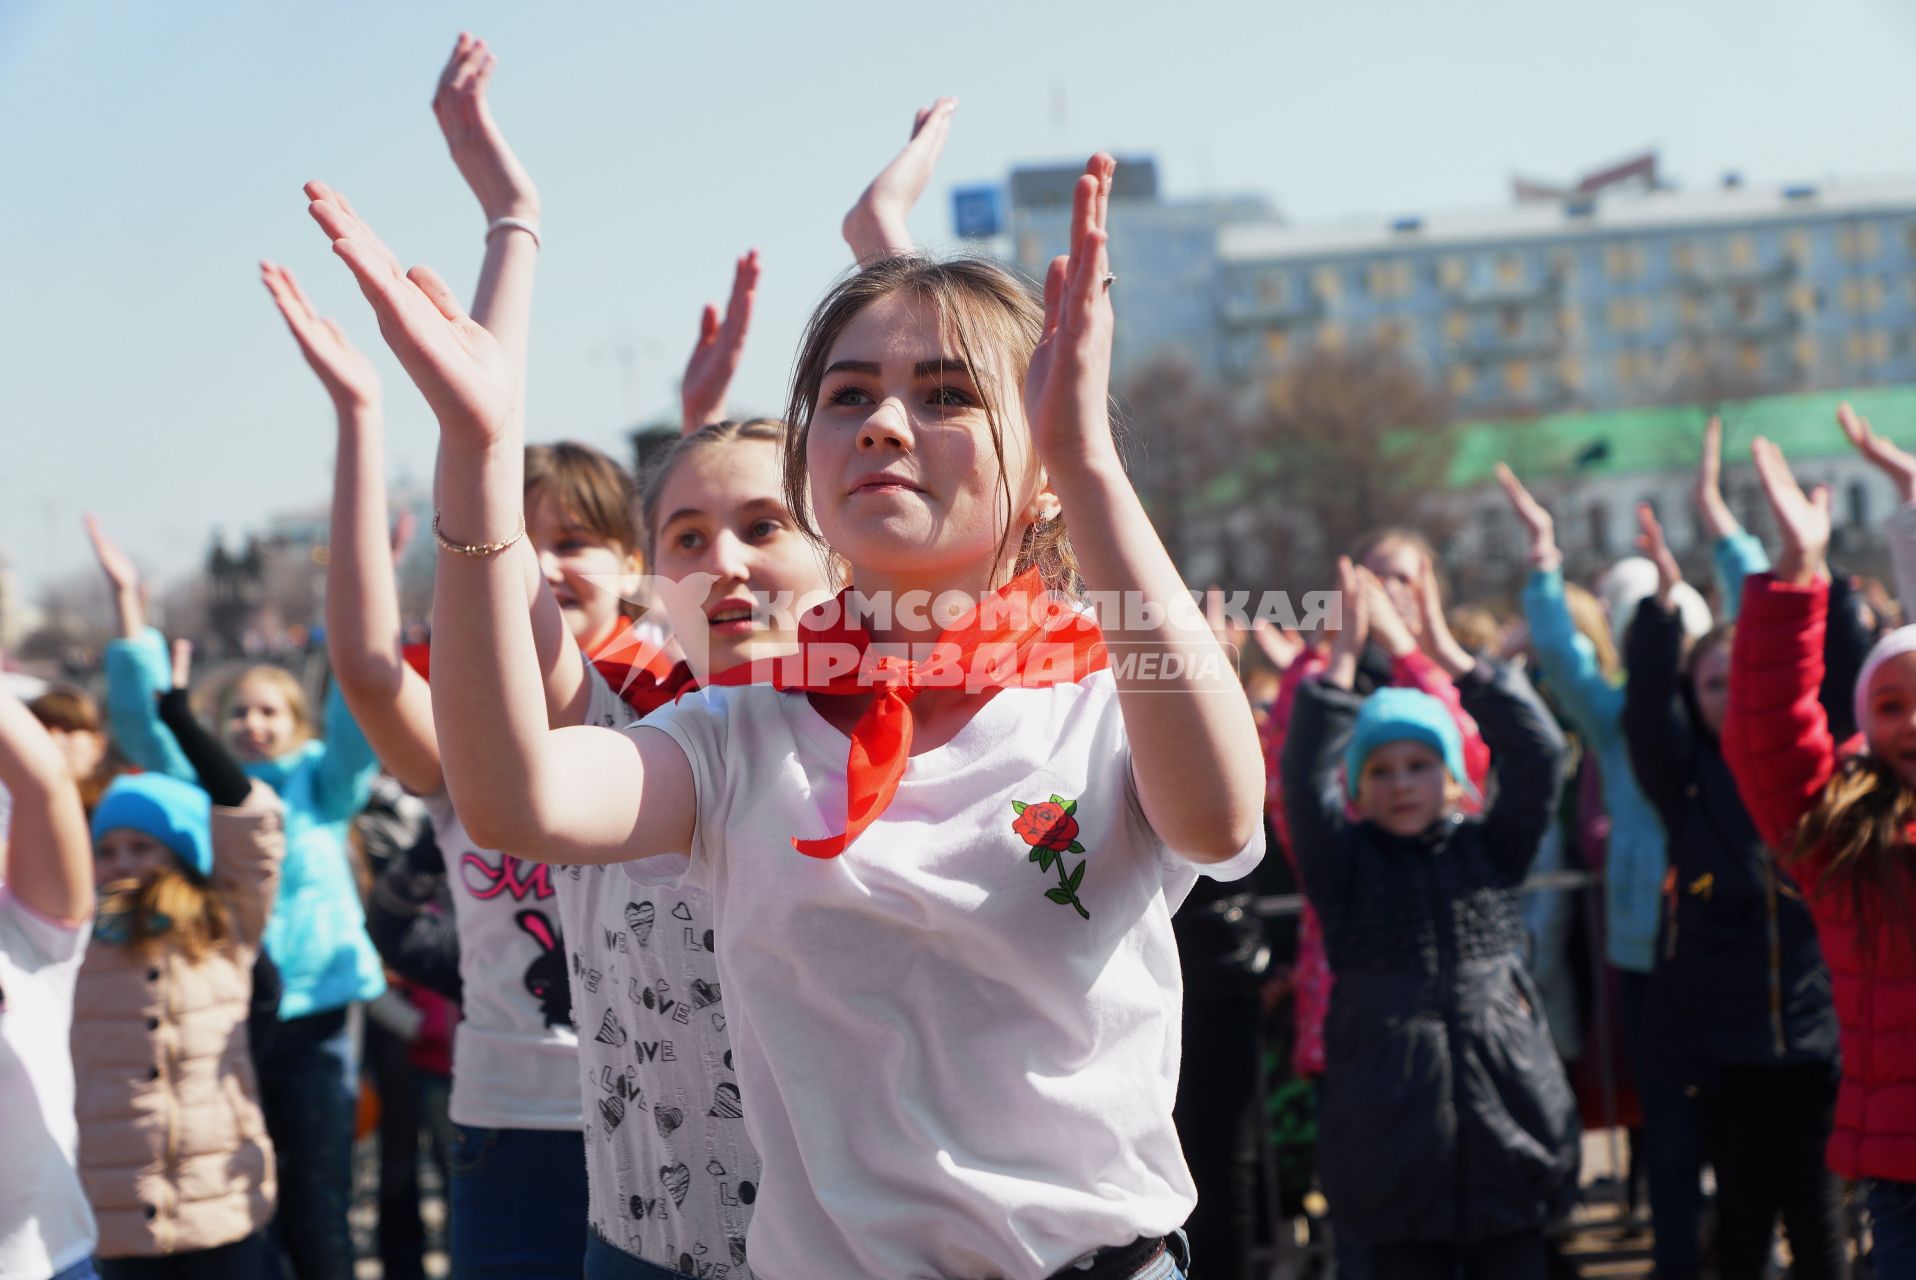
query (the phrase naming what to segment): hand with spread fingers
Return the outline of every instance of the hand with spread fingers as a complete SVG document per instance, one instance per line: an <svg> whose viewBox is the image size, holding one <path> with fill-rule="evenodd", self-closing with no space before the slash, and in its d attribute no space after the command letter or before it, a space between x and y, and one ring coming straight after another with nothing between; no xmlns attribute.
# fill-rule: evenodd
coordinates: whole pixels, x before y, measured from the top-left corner
<svg viewBox="0 0 1916 1280"><path fill-rule="evenodd" d="M1341 610L1340 625L1332 640L1330 660L1323 678L1328 683L1347 690L1352 689L1363 652L1370 639L1370 604L1374 597L1365 585L1362 568L1354 565L1348 557L1339 557L1337 564Z"/></svg>
<svg viewBox="0 0 1916 1280"><path fill-rule="evenodd" d="M517 374L514 364L490 332L467 316L444 281L426 266L402 270L396 257L357 214L344 195L320 182L311 182L305 189L310 199L309 212L332 241L335 252L351 270L375 312L382 335L432 409L442 428L442 444L486 450L500 444L516 426Z"/></svg>
<svg viewBox="0 0 1916 1280"><path fill-rule="evenodd" d="M1030 360L1024 391L1025 410L1040 461L1053 476L1065 468L1096 467L1117 461L1109 415L1110 373L1114 320L1107 278L1109 274L1107 216L1116 161L1102 152L1091 159L1075 187L1069 255L1052 260L1046 277L1044 333Z"/></svg>
<svg viewBox="0 0 1916 1280"><path fill-rule="evenodd" d="M1839 406L1837 413L1838 420L1847 440L1864 458L1887 476L1896 487L1900 504L1916 503L1916 458L1885 437L1875 433L1868 421L1846 402Z"/></svg>
<svg viewBox="0 0 1916 1280"><path fill-rule="evenodd" d="M1776 580L1802 586L1827 575L1827 553L1831 535L1829 486L1817 484L1807 495L1791 472L1780 447L1760 436L1752 445L1752 455L1782 543L1775 567Z"/></svg>
<svg viewBox="0 0 1916 1280"><path fill-rule="evenodd" d="M1534 569L1548 570L1560 567L1562 558L1554 537L1554 521L1548 510L1535 499L1507 465L1500 462L1495 467L1496 476L1518 519L1525 527L1529 542L1528 561Z"/></svg>
<svg viewBox="0 0 1916 1280"><path fill-rule="evenodd" d="M327 391L340 415L376 409L379 401L379 381L370 360L349 341L336 321L319 316L289 269L267 261L261 261L261 278L307 361Z"/></svg>
<svg viewBox="0 0 1916 1280"><path fill-rule="evenodd" d="M83 518L83 523L96 558L107 579L112 594L120 637L127 639L137 639L145 629L146 601L144 586L138 569L133 561L106 533L96 516L88 512Z"/></svg>
<svg viewBox="0 0 1916 1280"><path fill-rule="evenodd" d="M758 252L753 249L736 261L732 292L722 319L715 305L707 304L702 314L699 335L683 377L681 389L683 433L688 435L711 423L723 421L730 384L738 369L752 314L760 271Z"/></svg>
<svg viewBox="0 0 1916 1280"><path fill-rule="evenodd" d="M916 113L911 137L905 146L870 183L843 221L841 232L861 266L882 258L915 251L906 225L909 214L926 189L949 134L952 118L958 103L956 98L942 97Z"/></svg>
<svg viewBox="0 0 1916 1280"><path fill-rule="evenodd" d="M489 221L507 217L521 219L537 226L541 211L538 191L503 136L490 111L486 94L498 59L483 40L462 32L437 84L431 106L457 166Z"/></svg>

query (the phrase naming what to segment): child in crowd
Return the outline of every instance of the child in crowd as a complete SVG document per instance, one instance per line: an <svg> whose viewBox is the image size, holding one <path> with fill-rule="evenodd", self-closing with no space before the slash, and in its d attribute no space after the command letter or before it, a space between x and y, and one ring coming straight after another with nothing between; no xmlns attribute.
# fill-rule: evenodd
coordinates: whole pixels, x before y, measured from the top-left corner
<svg viewBox="0 0 1916 1280"><path fill-rule="evenodd" d="M84 808L66 754L11 690L0 684L0 782L12 804L0 861L0 1118L0 1280L98 1280L92 1259L97 1237L95 1220L76 1172L75 1082L69 1043L77 975L86 951L94 907L93 863Z"/></svg>
<svg viewBox="0 0 1916 1280"><path fill-rule="evenodd" d="M1307 890L1320 915L1336 984L1326 1025L1327 1066L1320 1118L1320 1171L1340 1229L1366 1247L1376 1277L1541 1277L1546 1269L1543 1228L1561 1214L1575 1193L1580 1123L1535 990L1521 960L1523 934L1515 900L1554 813L1564 754L1563 737L1521 673L1479 662L1451 640L1437 655L1491 748L1494 802L1477 818L1458 812L1471 786L1454 717L1440 701L1416 690L1382 689L1363 699L1352 692L1372 609L1389 606L1368 571L1339 560L1345 613L1324 680L1301 685L1283 760L1284 795L1293 845Z"/></svg>
<svg viewBox="0 0 1916 1280"><path fill-rule="evenodd" d="M197 775L197 785L154 773L123 776L108 787L91 820L101 897L93 942L78 978L73 1033L81 1175L100 1225L99 1266L105 1280L161 1276L192 1280L256 1280L269 1265L265 1231L274 1211L275 1175L246 1028L251 1003L253 962L273 903L286 844L281 809L270 788L248 776L197 722L186 704L184 658L175 661L174 687L161 699L160 717Z"/></svg>
<svg viewBox="0 0 1916 1280"><path fill-rule="evenodd" d="M1805 496L1776 446L1759 438L1752 451L1782 542L1774 574L1750 578L1729 666L1728 706L1722 737L1726 759L1760 832L1807 899L1832 976L1842 1051L1842 1072L1827 1151L1828 1166L1838 1177L1868 1181L1876 1275L1886 1280L1916 1277L1916 941L1909 922L1916 899L1916 863L1910 838L1916 827L1916 628L1904 627L1885 635L1867 656L1852 696L1862 740L1839 747L1820 699L1829 590L1826 558L1831 532L1827 487Z"/></svg>

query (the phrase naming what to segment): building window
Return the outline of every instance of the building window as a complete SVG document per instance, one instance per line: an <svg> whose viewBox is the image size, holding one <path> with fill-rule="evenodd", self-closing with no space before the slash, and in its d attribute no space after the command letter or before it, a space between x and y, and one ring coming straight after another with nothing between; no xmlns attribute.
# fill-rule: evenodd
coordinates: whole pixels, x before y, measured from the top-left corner
<svg viewBox="0 0 1916 1280"><path fill-rule="evenodd" d="M1761 372L1763 361L1763 354L1761 346L1754 342L1745 341L1738 344L1738 365L1741 373L1753 375Z"/></svg>
<svg viewBox="0 0 1916 1280"><path fill-rule="evenodd" d="M1846 357L1851 364L1859 366L1868 363L1869 348L1866 334L1859 332L1853 332L1846 338Z"/></svg>
<svg viewBox="0 0 1916 1280"><path fill-rule="evenodd" d="M1289 332L1282 330L1269 330L1264 336L1264 348L1266 359L1273 364L1281 363L1289 356L1291 344Z"/></svg>
<svg viewBox="0 0 1916 1280"><path fill-rule="evenodd" d="M1886 363L1889 357L1890 345L1890 336L1887 330L1874 330L1869 335L1869 347L1872 360L1876 363Z"/></svg>
<svg viewBox="0 0 1916 1280"><path fill-rule="evenodd" d="M1696 268L1696 246L1694 241L1685 239L1674 242L1671 247L1671 263L1674 270L1682 274L1692 274Z"/></svg>
<svg viewBox="0 0 1916 1280"><path fill-rule="evenodd" d="M1453 343L1461 343L1467 339L1469 331L1469 318L1464 312L1452 310L1446 314L1444 322L1444 332L1446 340Z"/></svg>
<svg viewBox="0 0 1916 1280"><path fill-rule="evenodd" d="M1341 349L1344 345L1346 336L1344 327L1341 323L1332 322L1321 325L1316 334L1317 345L1323 349L1333 351Z"/></svg>
<svg viewBox="0 0 1916 1280"><path fill-rule="evenodd" d="M1701 306L1695 297L1686 295L1679 300L1679 312L1681 323L1686 326L1698 326L1701 322Z"/></svg>
<svg viewBox="0 0 1916 1280"><path fill-rule="evenodd" d="M1807 316L1813 316L1818 308L1817 292L1810 285L1797 285L1791 291L1791 307L1798 313ZM1916 277L1912 277L1913 292L1916 292Z"/></svg>
<svg viewBox="0 0 1916 1280"><path fill-rule="evenodd" d="M1799 229L1789 232L1785 239L1785 253L1790 260L1799 266L1808 265L1812 252L1811 238L1807 231ZM1916 224L1912 224L1912 229L1916 232Z"/></svg>
<svg viewBox="0 0 1916 1280"><path fill-rule="evenodd" d="M1458 363L1450 366L1447 373L1447 380L1451 393L1458 397L1467 397L1472 393L1475 381L1472 369L1466 364Z"/></svg>
<svg viewBox="0 0 1916 1280"><path fill-rule="evenodd" d="M1515 338L1521 334L1523 327L1522 309L1515 305L1505 305L1500 310L1500 329L1505 338Z"/></svg>
<svg viewBox="0 0 1916 1280"><path fill-rule="evenodd" d="M1321 266L1313 274L1315 290L1320 299L1326 303L1335 303L1342 297L1342 276L1335 266Z"/></svg>
<svg viewBox="0 0 1916 1280"><path fill-rule="evenodd" d="M1612 280L1626 280L1638 278L1643 274L1644 258L1642 245L1618 240L1607 246L1605 252L1606 272Z"/></svg>
<svg viewBox="0 0 1916 1280"><path fill-rule="evenodd" d="M1456 289L1462 287L1468 278L1468 268L1464 258L1454 255L1450 255L1441 259L1438 265L1438 278L1441 285L1448 289Z"/></svg>
<svg viewBox="0 0 1916 1280"><path fill-rule="evenodd" d="M1499 255L1497 262L1497 276L1499 284L1508 287L1514 287L1522 284L1524 279L1524 264L1520 254L1513 252L1506 252Z"/></svg>
<svg viewBox="0 0 1916 1280"><path fill-rule="evenodd" d="M1526 397L1530 394L1532 386L1531 367L1527 361L1519 360L1511 360L1504 367L1504 381L1508 393L1514 397Z"/></svg>
<svg viewBox="0 0 1916 1280"><path fill-rule="evenodd" d="M1375 344L1381 346L1393 346L1402 344L1407 338L1408 324L1400 318L1388 318L1377 319L1372 328L1372 339Z"/></svg>
<svg viewBox="0 0 1916 1280"><path fill-rule="evenodd" d="M1739 233L1730 237L1728 244L1728 258L1732 267L1739 269L1746 269L1753 265L1755 258L1755 248L1754 237L1748 233Z"/></svg>
<svg viewBox="0 0 1916 1280"><path fill-rule="evenodd" d="M1583 368L1581 360L1575 356L1565 356L1559 363L1559 376L1566 387L1572 390L1580 390L1583 384Z"/></svg>
<svg viewBox="0 0 1916 1280"><path fill-rule="evenodd" d="M1260 275L1258 282L1259 301L1268 306L1280 306L1285 303L1288 295L1288 281L1284 273L1277 271L1268 271Z"/></svg>
<svg viewBox="0 0 1916 1280"><path fill-rule="evenodd" d="M1748 287L1739 287L1732 293L1732 306L1737 319L1744 321L1753 320L1759 308L1755 291Z"/></svg>

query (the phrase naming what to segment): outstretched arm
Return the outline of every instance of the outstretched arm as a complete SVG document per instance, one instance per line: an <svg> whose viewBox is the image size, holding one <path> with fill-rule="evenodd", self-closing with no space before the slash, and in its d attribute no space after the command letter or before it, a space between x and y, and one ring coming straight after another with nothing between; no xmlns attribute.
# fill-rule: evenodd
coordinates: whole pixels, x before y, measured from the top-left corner
<svg viewBox="0 0 1916 1280"><path fill-rule="evenodd" d="M113 600L118 638L130 640L138 638L145 629L146 617L143 585L134 562L104 531L96 516L88 512L82 519L96 557L107 580Z"/></svg>
<svg viewBox="0 0 1916 1280"><path fill-rule="evenodd" d="M683 434L692 434L704 426L725 420L727 395L741 359L755 299L760 270L756 249L737 260L732 291L722 320L716 306L708 303L702 312L699 335L684 372L681 388Z"/></svg>
<svg viewBox="0 0 1916 1280"><path fill-rule="evenodd" d="M454 803L475 842L553 862L609 862L686 849L693 833L697 794L689 760L668 735L644 728L628 736L588 727L550 730L533 631L515 552L523 558L523 451L516 365L497 339L462 310L443 280L424 266L403 272L392 254L329 188L314 182L310 209L374 309L387 342L435 414L441 429L437 492L443 533L467 548L508 543L505 552L440 551L434 606L435 642L433 700L446 779Z"/></svg>
<svg viewBox="0 0 1916 1280"><path fill-rule="evenodd" d="M318 316L290 271L267 261L261 268L262 279L305 358L333 402L338 428L325 605L328 655L335 681L352 715L388 772L417 795L435 793L442 783L429 689L401 655L398 593L389 539L379 387L372 364L350 344L336 322Z"/></svg>
<svg viewBox="0 0 1916 1280"><path fill-rule="evenodd" d="M860 266L882 259L915 251L906 223L910 212L927 187L949 134L952 117L958 104L955 98L943 97L916 113L912 133L906 145L870 183L843 221L842 232Z"/></svg>
<svg viewBox="0 0 1916 1280"><path fill-rule="evenodd" d="M1024 395L1027 417L1052 492L1069 521L1087 588L1127 602L1105 633L1116 653L1178 655L1187 664L1175 678L1152 678L1141 663L1116 677L1141 810L1165 845L1196 862L1226 862L1260 841L1263 784L1258 740L1248 701L1229 661L1153 527L1118 457L1108 413L1113 314L1109 291L1106 219L1115 161L1102 153L1091 160L1074 193L1070 256L1054 260L1047 275L1045 330L1029 366Z"/></svg>
<svg viewBox="0 0 1916 1280"><path fill-rule="evenodd" d="M5 845L3 882L10 893L41 916L70 925L84 920L92 913L94 894L92 851L86 816L64 757L50 735L11 691L0 685L0 782L10 794L12 807Z"/></svg>
<svg viewBox="0 0 1916 1280"><path fill-rule="evenodd" d="M1869 422L1845 402L1838 409L1838 420L1847 440L1869 462L1887 477L1895 487L1899 506L1887 522L1887 533L1898 597L1906 613L1916 611L1916 457L1874 432Z"/></svg>

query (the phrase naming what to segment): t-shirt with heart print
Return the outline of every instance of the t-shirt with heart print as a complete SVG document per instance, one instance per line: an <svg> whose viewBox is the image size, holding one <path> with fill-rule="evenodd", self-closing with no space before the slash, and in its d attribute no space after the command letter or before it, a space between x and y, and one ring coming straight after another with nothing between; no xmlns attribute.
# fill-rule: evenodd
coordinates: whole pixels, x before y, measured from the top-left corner
<svg viewBox="0 0 1916 1280"><path fill-rule="evenodd" d="M750 1280L744 1239L760 1177L758 1159L746 1134L717 966L710 898L696 890L640 887L619 865L553 867L577 1028L591 1227L606 1242L635 1257L683 1274L721 1280ZM639 717L595 672L587 672L592 686L586 724L622 729Z"/></svg>

